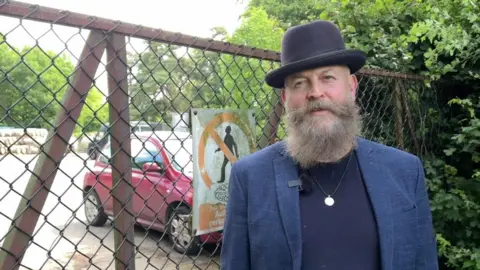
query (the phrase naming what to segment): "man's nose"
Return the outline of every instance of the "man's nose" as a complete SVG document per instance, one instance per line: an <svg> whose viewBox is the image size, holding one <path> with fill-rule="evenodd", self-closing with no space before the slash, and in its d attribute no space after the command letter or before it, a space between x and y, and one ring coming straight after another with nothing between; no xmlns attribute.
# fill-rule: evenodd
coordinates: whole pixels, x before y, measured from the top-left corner
<svg viewBox="0 0 480 270"><path fill-rule="evenodd" d="M319 82L317 80L313 80L310 88L307 95L308 99L316 99L323 98L325 95L326 90L324 86Z"/></svg>

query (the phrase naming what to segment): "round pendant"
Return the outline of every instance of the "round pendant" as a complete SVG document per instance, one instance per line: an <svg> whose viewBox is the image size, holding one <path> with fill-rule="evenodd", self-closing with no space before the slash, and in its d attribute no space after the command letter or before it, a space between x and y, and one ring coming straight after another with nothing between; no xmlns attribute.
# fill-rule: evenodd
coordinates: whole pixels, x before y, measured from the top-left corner
<svg viewBox="0 0 480 270"><path fill-rule="evenodd" d="M334 203L334 199L330 197L326 197L324 201L327 206L332 206Z"/></svg>

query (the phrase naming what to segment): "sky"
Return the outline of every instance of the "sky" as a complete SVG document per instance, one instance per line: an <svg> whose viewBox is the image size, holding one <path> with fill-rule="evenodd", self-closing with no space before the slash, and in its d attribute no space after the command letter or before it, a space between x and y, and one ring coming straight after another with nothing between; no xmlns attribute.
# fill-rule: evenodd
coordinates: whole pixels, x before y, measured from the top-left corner
<svg viewBox="0 0 480 270"><path fill-rule="evenodd" d="M211 28L221 26L226 28L231 34L240 23L239 16L243 13L248 2L247 0L138 0L131 1L118 0L22 0L22 2L101 17L171 31L201 37L211 37ZM20 25L20 20L0 15L0 33L6 34L6 39L9 44L16 46L34 45L37 41L42 49L58 52L63 51L71 55L74 65L81 52L89 31L82 31L81 36L77 28L58 26L52 26L48 24L24 20ZM132 39L127 50L131 51L132 45L138 53L145 49L140 39ZM102 91L106 91L106 79L103 75L99 80L97 85ZM103 73L103 66L98 70L97 75ZM102 62L105 63L105 54ZM155 4L156 8L152 8Z"/></svg>
<svg viewBox="0 0 480 270"><path fill-rule="evenodd" d="M239 17L243 12L247 3L246 0L139 0L132 1L116 0L24 0L22 2L41 5L58 9L71 11L136 24L202 37L209 37L211 34L210 29L214 27L221 26L225 27L231 34L239 24ZM19 24L19 20L0 16L0 28L3 32L12 28ZM24 22L29 32L36 32L33 30L47 29L49 25L41 23L36 23ZM13 32L20 32L20 28ZM159 8L150 8L155 5ZM69 29L74 32L77 29Z"/></svg>

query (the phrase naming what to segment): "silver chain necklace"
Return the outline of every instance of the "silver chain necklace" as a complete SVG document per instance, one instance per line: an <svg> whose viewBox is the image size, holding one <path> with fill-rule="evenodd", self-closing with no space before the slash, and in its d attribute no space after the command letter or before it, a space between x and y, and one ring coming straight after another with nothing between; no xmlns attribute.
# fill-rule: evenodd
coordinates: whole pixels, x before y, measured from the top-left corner
<svg viewBox="0 0 480 270"><path fill-rule="evenodd" d="M339 182L334 190L331 194L331 195L326 193L322 188L313 175L309 170L307 170L310 175L316 184L320 189L325 196L324 203L328 206L333 206L335 202L336 201L332 198L338 189L345 175L349 165L351 159L353 154L353 150L350 154L349 158L346 165L342 175L339 181Z"/></svg>

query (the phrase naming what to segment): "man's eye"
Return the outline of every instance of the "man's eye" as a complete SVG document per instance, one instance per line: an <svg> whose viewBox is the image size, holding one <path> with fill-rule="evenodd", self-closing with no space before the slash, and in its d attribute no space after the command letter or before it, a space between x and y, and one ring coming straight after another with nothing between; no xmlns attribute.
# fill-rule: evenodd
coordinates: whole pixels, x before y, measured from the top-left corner
<svg viewBox="0 0 480 270"><path fill-rule="evenodd" d="M327 80L333 80L334 78L334 77L330 75L326 75L324 78Z"/></svg>
<svg viewBox="0 0 480 270"><path fill-rule="evenodd" d="M304 81L299 81L294 84L295 87L299 87L302 86L303 82Z"/></svg>

